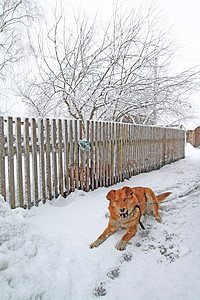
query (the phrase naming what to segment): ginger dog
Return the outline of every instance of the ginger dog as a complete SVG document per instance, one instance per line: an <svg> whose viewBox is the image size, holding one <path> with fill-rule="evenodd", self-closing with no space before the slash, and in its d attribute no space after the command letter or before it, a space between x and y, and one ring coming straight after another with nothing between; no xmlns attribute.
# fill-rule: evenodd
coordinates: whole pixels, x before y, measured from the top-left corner
<svg viewBox="0 0 200 300"><path fill-rule="evenodd" d="M112 190L108 193L106 197L110 202L108 207L110 214L108 226L105 230L90 246L90 248L98 247L102 243L110 236L118 230L121 229L126 229L127 231L120 241L115 247L119 250L125 250L127 242L136 234L137 230L137 225L139 222L141 226L143 226L140 221L140 217L145 214L153 214L158 222L161 222L161 218L158 212L159 206L159 202L163 201L167 197L172 193L170 192L165 193L155 196L154 192L150 188L138 187L133 188L127 187L123 187L122 189Z"/></svg>

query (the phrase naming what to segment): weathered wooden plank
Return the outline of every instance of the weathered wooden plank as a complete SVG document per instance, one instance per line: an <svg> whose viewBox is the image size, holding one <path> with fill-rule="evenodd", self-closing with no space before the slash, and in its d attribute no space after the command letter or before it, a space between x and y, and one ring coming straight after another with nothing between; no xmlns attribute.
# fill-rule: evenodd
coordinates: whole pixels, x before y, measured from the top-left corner
<svg viewBox="0 0 200 300"><path fill-rule="evenodd" d="M64 165L65 181L64 179L65 185L65 193L66 197L68 195L70 191L69 182L69 142L68 137L69 139L68 128L68 124L67 120L64 120Z"/></svg>
<svg viewBox="0 0 200 300"><path fill-rule="evenodd" d="M134 174L134 140L133 131L134 127L131 123L130 126L130 157L131 165L130 172L130 176L131 178Z"/></svg>
<svg viewBox="0 0 200 300"><path fill-rule="evenodd" d="M105 188L106 184L106 163L105 161L106 157L105 159L106 155L105 153L106 151L106 147L105 132L105 122L103 122L102 125L102 186L104 186Z"/></svg>
<svg viewBox="0 0 200 300"><path fill-rule="evenodd" d="M29 120L27 117L24 121L24 144L25 148L24 159L25 157L24 165L25 183L25 203L28 207L30 210L31 206L31 191L30 174L30 160L29 143Z"/></svg>
<svg viewBox="0 0 200 300"><path fill-rule="evenodd" d="M40 191L40 196L43 203L47 202L46 201L46 195L45 178L45 171L44 154L44 123L43 119L39 119L38 122L39 140L39 173Z"/></svg>
<svg viewBox="0 0 200 300"><path fill-rule="evenodd" d="M95 189L97 189L99 185L99 170L98 166L99 154L99 139L98 135L99 131L99 122L96 121L95 124L95 154L94 152L95 156Z"/></svg>
<svg viewBox="0 0 200 300"><path fill-rule="evenodd" d="M86 166L86 191L88 192L90 189L90 161L89 163L90 157L90 151L87 151ZM89 131L90 125L89 121L87 121L86 126L86 140L89 141L90 133L90 129Z"/></svg>
<svg viewBox="0 0 200 300"><path fill-rule="evenodd" d="M5 202L6 200L6 187L5 170L5 153L4 148L5 144L4 131L4 121L3 117L0 117L0 193L4 198Z"/></svg>
<svg viewBox="0 0 200 300"><path fill-rule="evenodd" d="M63 159L62 154L63 146L62 141L63 143L62 130L62 121L60 118L58 121L58 153L58 170L59 186L59 192L63 197L64 195L64 189L63 172Z"/></svg>
<svg viewBox="0 0 200 300"><path fill-rule="evenodd" d="M84 190L85 185L84 182L84 156L83 149L82 151L79 147L80 151L80 189L83 190ZM83 135L83 126L82 122L84 121L80 120L79 123L79 140L82 141Z"/></svg>
<svg viewBox="0 0 200 300"><path fill-rule="evenodd" d="M148 159L147 150L147 126L144 126L143 129L143 145L144 149L143 153L145 154L143 154L144 160L144 172L147 172L147 163Z"/></svg>
<svg viewBox="0 0 200 300"><path fill-rule="evenodd" d="M125 150L125 166L124 164L125 170L125 178L128 179L129 179L129 163L128 159L129 155L128 149L129 151L129 147L128 144L129 146L128 133L128 124L124 124L124 132L125 140L124 138Z"/></svg>
<svg viewBox="0 0 200 300"><path fill-rule="evenodd" d="M110 166L110 176L111 180L110 181L110 185L113 185L114 183L114 137L115 125L114 123L110 123L110 149L111 153L110 158L111 159Z"/></svg>
<svg viewBox="0 0 200 300"><path fill-rule="evenodd" d="M69 124L70 128L69 130L70 134L70 143L69 147L70 151L69 155L70 159L70 190L73 192L75 190L74 181L74 147L73 130L73 122L74 121L70 120L70 126Z"/></svg>
<svg viewBox="0 0 200 300"><path fill-rule="evenodd" d="M109 145L108 134L109 136L108 129L108 122L106 122L105 125L105 155L106 167L106 171L105 169L106 173L105 172L106 179L106 187L110 186L109 185Z"/></svg>
<svg viewBox="0 0 200 300"><path fill-rule="evenodd" d="M120 171L121 169L120 176L120 181L124 181L124 128L123 124L120 124L120 152L121 150L120 157Z"/></svg>
<svg viewBox="0 0 200 300"><path fill-rule="evenodd" d="M51 143L50 134L50 123L49 119L46 119L45 130L46 148L46 183L47 193L47 197L50 201L52 198L52 186L51 177L52 179L51 170L51 160L50 156L51 150L51 146L50 141Z"/></svg>
<svg viewBox="0 0 200 300"><path fill-rule="evenodd" d="M102 151L103 151L102 148L103 150L102 143L102 122L99 122L99 186L102 187L102 156L103 158Z"/></svg>
<svg viewBox="0 0 200 300"><path fill-rule="evenodd" d="M38 161L37 157L38 153L37 148L37 143L36 126L36 120L33 118L31 121L31 125L32 143L32 175L33 181L32 185L33 189L32 190L32 198L35 203L36 207L37 206L39 201L38 184Z"/></svg>
<svg viewBox="0 0 200 300"><path fill-rule="evenodd" d="M120 171L119 165L120 149L120 138L119 129L119 125L120 124L116 123L116 127L115 142L115 183L118 183L120 180L120 174L118 173L120 173L119 169Z"/></svg>
<svg viewBox="0 0 200 300"><path fill-rule="evenodd" d="M80 186L79 185L79 156L78 139L78 127L77 120L75 120L74 123L74 146L75 162L75 185L78 190Z"/></svg>
<svg viewBox="0 0 200 300"><path fill-rule="evenodd" d="M16 207L15 198L15 189L14 170L14 160L13 137L13 119L12 117L8 117L8 178L9 196L9 202L11 206L11 208L15 208Z"/></svg>
<svg viewBox="0 0 200 300"><path fill-rule="evenodd" d="M58 179L57 162L57 132L56 121L54 118L52 121L52 168L53 186L53 193L55 198L59 197L58 196Z"/></svg>
<svg viewBox="0 0 200 300"><path fill-rule="evenodd" d="M91 121L90 124L90 132L91 142L90 153L91 169L91 188L93 191L95 186L94 177L94 169L95 165L94 158L94 121Z"/></svg>

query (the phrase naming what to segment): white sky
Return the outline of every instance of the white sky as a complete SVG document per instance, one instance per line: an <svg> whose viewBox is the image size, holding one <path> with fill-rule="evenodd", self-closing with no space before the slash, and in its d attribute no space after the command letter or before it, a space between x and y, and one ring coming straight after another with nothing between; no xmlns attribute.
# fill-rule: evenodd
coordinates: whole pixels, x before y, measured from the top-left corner
<svg viewBox="0 0 200 300"><path fill-rule="evenodd" d="M151 4L155 5L165 18L170 28L172 25L172 33L176 40L175 42L180 48L177 53L177 65L180 70L187 69L196 65L200 65L200 0L120 0L125 8L131 8L135 5L141 5L148 8ZM97 12L103 17L108 16L112 9L113 0L61 0L66 9L83 10L89 15L94 16ZM193 128L200 125L200 91L191 96L191 101L195 103L197 120L188 123L188 127ZM55 0L42 0L45 4L46 7L53 8L56 2Z"/></svg>
<svg viewBox="0 0 200 300"><path fill-rule="evenodd" d="M120 0L127 9L135 6L133 5L141 5L148 8L153 3L161 12L166 19L169 26L173 26L172 32L176 39L176 43L180 48L177 54L177 64L180 69L186 69L196 65L200 65L200 0ZM112 9L113 0L39 0L37 1L45 6L47 10L52 10L56 5L56 3L64 2L65 11L76 11L77 9L85 11L86 15L94 16L98 12L102 18L108 16ZM195 93L190 99L196 104L196 114L199 115L199 120L190 123L189 127L195 127L200 124L200 90L199 93Z"/></svg>

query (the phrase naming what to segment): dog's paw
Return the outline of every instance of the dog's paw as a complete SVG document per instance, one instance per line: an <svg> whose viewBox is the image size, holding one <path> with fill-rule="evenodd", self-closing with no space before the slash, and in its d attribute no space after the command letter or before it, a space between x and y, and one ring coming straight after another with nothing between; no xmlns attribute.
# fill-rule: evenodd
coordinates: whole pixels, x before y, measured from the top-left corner
<svg viewBox="0 0 200 300"><path fill-rule="evenodd" d="M116 245L116 249L122 251L126 249L126 243L122 240Z"/></svg>
<svg viewBox="0 0 200 300"><path fill-rule="evenodd" d="M161 223L162 222L162 218L158 215L159 216L155 216L156 221L157 221Z"/></svg>
<svg viewBox="0 0 200 300"><path fill-rule="evenodd" d="M100 239L97 239L97 240L92 243L91 243L89 247L92 249L99 246L102 242Z"/></svg>

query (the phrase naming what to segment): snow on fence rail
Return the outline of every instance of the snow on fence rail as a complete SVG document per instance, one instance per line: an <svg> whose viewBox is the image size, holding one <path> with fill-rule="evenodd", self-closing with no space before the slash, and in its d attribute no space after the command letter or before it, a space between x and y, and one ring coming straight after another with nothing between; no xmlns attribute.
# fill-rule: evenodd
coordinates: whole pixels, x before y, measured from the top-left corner
<svg viewBox="0 0 200 300"><path fill-rule="evenodd" d="M66 196L76 188L86 191L93 190L99 187L105 186L107 187L142 172L147 172L159 168L164 165L185 157L185 131L177 129L119 123L92 121L87 121L84 130L81 121L74 120L36 119L25 119L8 117L7 120L0 116L0 192L10 204L13 209L18 206L30 208L33 205L38 205L39 201L45 201L54 197L58 197L59 194Z"/></svg>

